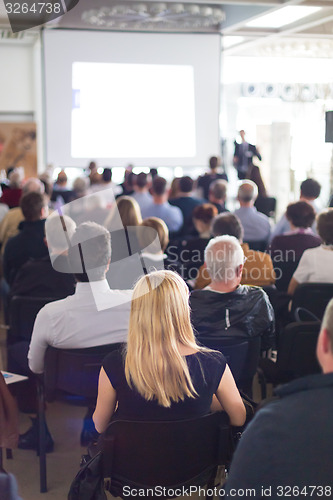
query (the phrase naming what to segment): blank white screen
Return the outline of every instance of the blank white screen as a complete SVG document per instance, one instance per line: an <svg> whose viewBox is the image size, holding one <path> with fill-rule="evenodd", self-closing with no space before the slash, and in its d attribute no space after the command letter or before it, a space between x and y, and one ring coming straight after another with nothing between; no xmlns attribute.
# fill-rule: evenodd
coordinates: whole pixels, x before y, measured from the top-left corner
<svg viewBox="0 0 333 500"><path fill-rule="evenodd" d="M44 30L46 111L47 161L59 166L83 166L90 160L96 158L101 165L122 166L129 162L139 166L195 166L206 165L208 157L219 152L219 130L218 121L219 111L220 39L219 35L113 33L54 30ZM73 90L80 89L80 108L73 108Z"/></svg>

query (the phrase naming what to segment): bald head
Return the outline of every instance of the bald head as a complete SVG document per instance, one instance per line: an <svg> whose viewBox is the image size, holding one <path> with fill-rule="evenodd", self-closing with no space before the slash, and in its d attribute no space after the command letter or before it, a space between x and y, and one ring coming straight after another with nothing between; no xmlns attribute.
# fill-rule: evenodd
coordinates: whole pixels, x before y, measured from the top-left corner
<svg viewBox="0 0 333 500"><path fill-rule="evenodd" d="M241 277L244 259L244 254L239 242L235 237L226 235L227 236L220 236L212 239L207 246L205 252L205 263L209 274L213 282L222 283L226 285L234 286L236 280L236 287L239 284Z"/></svg>
<svg viewBox="0 0 333 500"><path fill-rule="evenodd" d="M240 183L238 190L238 194L237 198L240 203L241 206L252 206L254 203L258 195L258 190L257 185L253 182L249 180L245 180Z"/></svg>

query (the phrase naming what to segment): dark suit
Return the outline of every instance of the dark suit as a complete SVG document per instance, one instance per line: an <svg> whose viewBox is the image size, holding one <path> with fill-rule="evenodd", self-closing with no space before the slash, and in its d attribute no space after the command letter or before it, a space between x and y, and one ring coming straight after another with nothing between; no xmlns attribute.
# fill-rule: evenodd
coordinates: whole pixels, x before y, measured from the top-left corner
<svg viewBox="0 0 333 500"><path fill-rule="evenodd" d="M234 165L237 170L239 179L244 179L246 175L249 166L252 162L254 155L260 160L262 159L260 154L257 150L255 145L250 144L246 142L238 143L235 140L234 145L235 145L234 158Z"/></svg>

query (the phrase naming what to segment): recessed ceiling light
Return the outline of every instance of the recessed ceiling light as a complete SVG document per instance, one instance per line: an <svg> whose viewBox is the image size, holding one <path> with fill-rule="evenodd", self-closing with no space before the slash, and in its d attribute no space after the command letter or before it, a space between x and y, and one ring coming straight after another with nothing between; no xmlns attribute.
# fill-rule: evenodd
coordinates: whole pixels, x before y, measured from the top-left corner
<svg viewBox="0 0 333 500"><path fill-rule="evenodd" d="M285 25L287 25L310 15L320 10L322 7L298 6L287 6L285 7L260 17L245 24L249 27L264 28L279 28Z"/></svg>

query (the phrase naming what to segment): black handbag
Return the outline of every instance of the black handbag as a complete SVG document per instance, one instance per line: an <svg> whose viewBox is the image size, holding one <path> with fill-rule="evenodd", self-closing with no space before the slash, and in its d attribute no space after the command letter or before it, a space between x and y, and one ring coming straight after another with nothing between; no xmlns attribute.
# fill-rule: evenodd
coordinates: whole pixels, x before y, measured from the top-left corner
<svg viewBox="0 0 333 500"><path fill-rule="evenodd" d="M104 480L102 472L102 455L100 451L92 458L87 460L77 474L72 483L68 495L68 500L107 500L107 498L104 487Z"/></svg>

